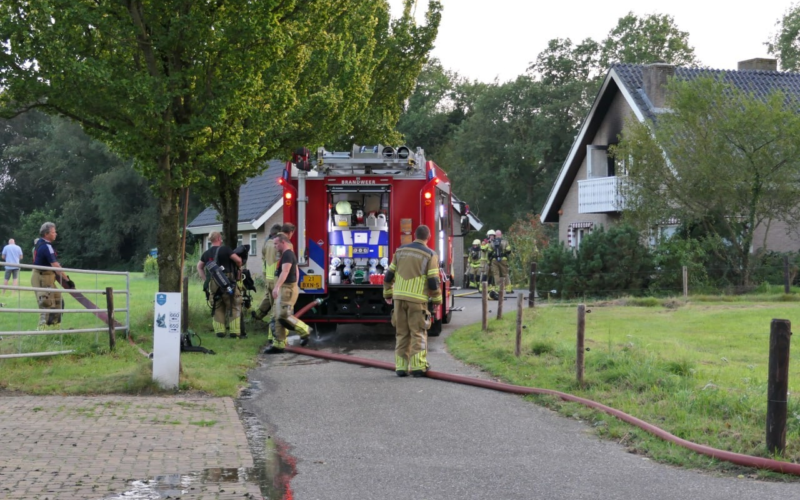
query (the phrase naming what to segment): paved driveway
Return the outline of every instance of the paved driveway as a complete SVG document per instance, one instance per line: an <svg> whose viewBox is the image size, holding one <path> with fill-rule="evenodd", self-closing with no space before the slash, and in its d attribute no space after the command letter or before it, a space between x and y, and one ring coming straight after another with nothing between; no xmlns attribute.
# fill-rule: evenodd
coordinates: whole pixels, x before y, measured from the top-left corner
<svg viewBox="0 0 800 500"><path fill-rule="evenodd" d="M296 500L407 499L428 500L501 499L707 499L800 498L800 486L712 476L662 465L629 453L615 443L597 440L585 424L563 417L516 396L429 379L397 378L393 372L291 354L264 357L263 365L250 374L260 389L241 403L278 439L286 443L296 463L296 475L290 484ZM390 328L364 326L345 328L311 342L311 348L393 362L394 337ZM486 375L453 359L445 350L444 339L454 328L480 320L480 300L462 297L456 302L466 310L454 314L453 325L447 326L442 337L430 339L430 361L435 370L480 377ZM515 310L515 300L507 300L504 308Z"/></svg>

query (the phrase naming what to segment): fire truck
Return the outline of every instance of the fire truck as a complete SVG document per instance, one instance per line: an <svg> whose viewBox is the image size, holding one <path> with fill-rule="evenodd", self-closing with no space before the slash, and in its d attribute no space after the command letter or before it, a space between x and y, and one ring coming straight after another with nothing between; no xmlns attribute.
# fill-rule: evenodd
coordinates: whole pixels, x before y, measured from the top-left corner
<svg viewBox="0 0 800 500"><path fill-rule="evenodd" d="M432 161L426 161L423 150L379 145L375 146L354 146L350 152L331 152L319 147L315 159L305 147L297 150L287 164L279 181L283 186L284 222L294 223L297 228L293 240L298 258L300 294L296 309L315 301L319 303L303 316L303 321L312 324L320 331L332 331L341 323L390 323L392 308L383 298L383 277L397 248L413 241L415 228L423 223L432 230L428 246L438 254L443 301L441 305L429 304L434 320L428 335L439 336L443 325L451 320L454 301L452 290L453 264L452 239L463 235L469 227L467 217L461 217L455 224L450 181L446 173ZM460 206L458 212L465 215L468 207Z"/></svg>

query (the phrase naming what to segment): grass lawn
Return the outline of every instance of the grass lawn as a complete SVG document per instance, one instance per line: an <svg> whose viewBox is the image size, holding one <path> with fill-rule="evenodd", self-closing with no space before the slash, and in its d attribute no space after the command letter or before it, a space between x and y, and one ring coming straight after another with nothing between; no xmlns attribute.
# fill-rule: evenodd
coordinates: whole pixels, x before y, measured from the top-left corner
<svg viewBox="0 0 800 500"><path fill-rule="evenodd" d="M588 398L621 410L660 427L684 439L729 451L796 462L800 459L800 400L793 395L800 391L800 362L791 363L789 379L789 407L785 457L771 457L765 445L768 351L771 319L778 318L800 323L800 308L794 303L752 297L747 300L724 302L706 298L689 302L648 300L640 302L652 307L621 306L616 303L589 303L586 318L585 387L579 387L576 381L576 305L539 307L525 310L521 358L514 357L516 313L509 313L501 321L490 320L489 333L482 333L480 324L462 328L447 339L449 349L455 356L513 384L557 390ZM588 422L598 434L624 444L630 450L670 464L754 474L748 469L717 462L665 442L602 413L550 397L532 396L531 398L572 417ZM759 477L780 475L759 471Z"/></svg>
<svg viewBox="0 0 800 500"><path fill-rule="evenodd" d="M2 331L35 330L39 314L23 313L4 313L2 309L15 308L36 309L37 305L33 292L7 292L0 299L5 307L0 309L0 354L72 350L76 353L49 357L0 359L0 389L35 394L57 394L150 393L159 391L152 381L152 361L146 358L118 332L116 351L110 352L107 332L25 336L4 336ZM251 322L247 324L248 340L220 339L211 332L211 317L200 282L190 282L190 328L201 336L203 346L213 350L218 354L181 353L182 372L180 379L180 390L200 390L215 395L236 396L240 388L246 385L246 372L256 364L256 355L266 342L266 325L262 323L254 328ZM153 303L157 285L157 279L145 279L141 273L131 273L131 330L134 341L147 352L152 352L153 330ZM117 290L125 290L124 276L101 276L72 274L78 289L104 289L109 286ZM106 326L90 313L64 314L61 327L74 329ZM82 309L70 295L64 294L64 309ZM100 307L105 308L105 296L86 295ZM125 308L125 295L115 295L115 308ZM20 283L29 286L31 274L27 272L20 275ZM125 313L117 313L117 321L125 324ZM263 295L263 291L254 301L256 306Z"/></svg>

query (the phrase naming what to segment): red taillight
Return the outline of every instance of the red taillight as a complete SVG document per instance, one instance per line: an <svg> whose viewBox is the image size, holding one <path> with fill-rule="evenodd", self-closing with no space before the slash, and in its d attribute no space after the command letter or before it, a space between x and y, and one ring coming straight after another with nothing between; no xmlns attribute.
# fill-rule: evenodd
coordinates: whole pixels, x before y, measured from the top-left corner
<svg viewBox="0 0 800 500"><path fill-rule="evenodd" d="M290 192L286 192L285 195L284 195L287 200L291 200L292 196L292 193Z"/></svg>
<svg viewBox="0 0 800 500"><path fill-rule="evenodd" d="M430 192L426 192L424 193L424 197L426 200L430 200L432 197L432 193Z"/></svg>

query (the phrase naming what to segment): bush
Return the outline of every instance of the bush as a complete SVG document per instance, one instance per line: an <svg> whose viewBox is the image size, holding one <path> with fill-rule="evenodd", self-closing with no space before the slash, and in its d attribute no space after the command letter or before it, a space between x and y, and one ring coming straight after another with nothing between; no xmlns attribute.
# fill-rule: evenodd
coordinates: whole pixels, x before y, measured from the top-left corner
<svg viewBox="0 0 800 500"><path fill-rule="evenodd" d="M527 286L529 282L529 271L531 263L536 262L541 258L542 252L548 245L547 229L542 224L538 215L529 213L517 221L509 228L507 238L513 250L509 258L509 272L513 283Z"/></svg>
<svg viewBox="0 0 800 500"><path fill-rule="evenodd" d="M184 276L188 277L193 280L200 280L199 274L197 270L197 264L200 260L203 252L199 243L194 246L193 252L187 254L185 259L184 268Z"/></svg>
<svg viewBox="0 0 800 500"><path fill-rule="evenodd" d="M640 241L639 232L628 224L614 225L606 231L602 226L585 237L577 250L569 249L562 243L558 246L552 246L544 251L540 269L541 273L539 290L556 290L556 294L563 298L573 298L588 295L596 297L605 296L635 295L644 293L648 289L653 271L653 260L649 251Z"/></svg>
<svg viewBox="0 0 800 500"><path fill-rule="evenodd" d="M148 255L144 262L144 276L147 278L158 278L158 263L157 258L152 256Z"/></svg>

